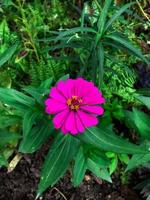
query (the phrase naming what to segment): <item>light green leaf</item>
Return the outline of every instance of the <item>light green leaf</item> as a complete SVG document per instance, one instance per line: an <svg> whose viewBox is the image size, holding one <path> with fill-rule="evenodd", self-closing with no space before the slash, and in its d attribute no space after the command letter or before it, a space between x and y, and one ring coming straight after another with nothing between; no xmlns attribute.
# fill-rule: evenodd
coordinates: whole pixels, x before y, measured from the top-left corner
<svg viewBox="0 0 150 200"><path fill-rule="evenodd" d="M145 63L149 64L149 63L145 57L144 57L139 49L136 48L138 47L134 47L129 40L125 39L118 34L113 33L106 36L106 38L108 38L116 42L117 45L117 43L119 44L126 48L126 50L130 51L131 52L138 57L142 59Z"/></svg>
<svg viewBox="0 0 150 200"><path fill-rule="evenodd" d="M26 136L25 134L19 148L19 151L23 153L32 153L34 152L41 147L42 144L49 138L52 133L53 129L54 131L52 124L51 126L51 122L46 122L43 120L41 120L35 127L34 126Z"/></svg>
<svg viewBox="0 0 150 200"><path fill-rule="evenodd" d="M107 169L102 168L101 169L99 165L95 163L92 159L88 159L87 162L87 168L94 174L98 177L105 180L109 182L112 182L110 175Z"/></svg>
<svg viewBox="0 0 150 200"><path fill-rule="evenodd" d="M73 171L73 176L72 181L74 186L76 186L80 185L80 184L84 178L87 166L86 160L87 160L86 156L84 155L84 151L82 146L81 146L75 159L75 165Z"/></svg>
<svg viewBox="0 0 150 200"><path fill-rule="evenodd" d="M54 142L54 143L50 149L50 150L47 156L46 157L44 165L42 171L41 175L41 179L39 185L37 195L37 199L48 187L52 186L63 176L67 169L70 162L74 157L78 148L78 142L75 138L70 135L65 135L67 136L57 137Z"/></svg>
<svg viewBox="0 0 150 200"><path fill-rule="evenodd" d="M15 52L18 46L18 43L15 44L11 47L9 48L4 52L0 55L0 67L8 61L12 56Z"/></svg>
<svg viewBox="0 0 150 200"><path fill-rule="evenodd" d="M111 164L109 166L109 173L111 174L116 170L118 163L118 159L116 155L111 161Z"/></svg>
<svg viewBox="0 0 150 200"><path fill-rule="evenodd" d="M107 128L103 127L98 128L96 127L90 127L92 128L87 128L84 134L78 136L78 140L79 139L84 142L102 150L110 151L118 153L132 154L136 154L149 153L149 152L146 148L138 146L127 141L114 134L112 131Z"/></svg>
<svg viewBox="0 0 150 200"><path fill-rule="evenodd" d="M125 163L127 165L129 161L129 156L126 154L119 154L118 156L120 161L123 163Z"/></svg>
<svg viewBox="0 0 150 200"><path fill-rule="evenodd" d="M135 2L131 2L131 3L126 4L118 10L116 12L110 19L110 21L109 19L105 27L105 32L108 28L109 30L109 28L116 19L124 12L131 6L134 4L135 4Z"/></svg>

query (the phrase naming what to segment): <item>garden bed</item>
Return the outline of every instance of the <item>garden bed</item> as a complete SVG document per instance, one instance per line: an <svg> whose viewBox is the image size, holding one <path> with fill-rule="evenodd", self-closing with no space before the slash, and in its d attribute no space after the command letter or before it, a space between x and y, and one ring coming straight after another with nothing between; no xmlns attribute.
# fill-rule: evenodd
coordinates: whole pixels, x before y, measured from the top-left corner
<svg viewBox="0 0 150 200"><path fill-rule="evenodd" d="M80 186L76 188L72 186L70 179L70 175L71 174L67 173L64 178L61 179L58 184L55 185L55 187L49 188L42 197L38 199L45 200L140 200L145 199L140 196L139 191L133 189L135 184L139 182L139 175L137 172L135 178L133 174L133 178L129 185L121 185L121 180L120 182L119 174L116 173L113 177L113 184L101 180L90 174L86 174L84 182ZM0 171L0 200L34 200L36 195L36 191L37 189L40 176L40 172L44 158L45 154L47 151L50 144L46 144L36 153L32 155L24 155L22 159L19 163L15 170L8 174L6 170L2 169Z"/></svg>

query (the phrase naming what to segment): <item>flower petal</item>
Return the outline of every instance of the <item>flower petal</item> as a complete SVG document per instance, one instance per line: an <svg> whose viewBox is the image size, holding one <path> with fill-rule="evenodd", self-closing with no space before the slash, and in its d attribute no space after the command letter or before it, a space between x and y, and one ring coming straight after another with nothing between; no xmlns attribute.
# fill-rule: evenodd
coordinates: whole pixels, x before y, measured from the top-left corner
<svg viewBox="0 0 150 200"><path fill-rule="evenodd" d="M57 129L62 127L65 120L66 119L69 112L69 108L67 111L67 109L57 114L56 115L53 119L54 127L57 128Z"/></svg>
<svg viewBox="0 0 150 200"><path fill-rule="evenodd" d="M86 111L86 112L98 115L102 115L104 113L104 109L102 107L98 106L83 106L79 107L84 111Z"/></svg>
<svg viewBox="0 0 150 200"><path fill-rule="evenodd" d="M77 111L77 112L80 117L81 120L84 126L87 127L94 126L98 124L98 119L96 118L97 117L90 114L87 114L87 113L80 110Z"/></svg>
<svg viewBox="0 0 150 200"><path fill-rule="evenodd" d="M65 124L65 128L70 132L73 134L77 134L78 131L77 130L75 118L75 112L74 111L70 111L69 115L66 120Z"/></svg>
<svg viewBox="0 0 150 200"><path fill-rule="evenodd" d="M91 92L91 90L94 86L95 85L91 82L89 82L81 78L79 78L76 80L76 84L75 82L77 89L77 94L79 97L83 97L87 95L87 93L88 95L90 90Z"/></svg>
<svg viewBox="0 0 150 200"><path fill-rule="evenodd" d="M76 112L75 118L76 116L76 124L78 132L83 133L85 129L84 125L83 125L81 120L77 113Z"/></svg>
<svg viewBox="0 0 150 200"><path fill-rule="evenodd" d="M57 85L57 89L67 98L70 98L73 94L74 96L74 84L75 80L69 79L65 81L59 81Z"/></svg>
<svg viewBox="0 0 150 200"><path fill-rule="evenodd" d="M45 112L46 110L46 113L50 114L54 114L59 112L68 108L67 105L61 103L53 99L49 99L51 98L47 99L45 102L46 108Z"/></svg>
<svg viewBox="0 0 150 200"><path fill-rule="evenodd" d="M83 97L83 105L92 105L101 104L105 103L105 99L101 96L96 95L94 94L90 94L90 95Z"/></svg>
<svg viewBox="0 0 150 200"><path fill-rule="evenodd" d="M66 103L66 99L63 95L63 94L59 92L59 91L56 87L52 87L54 88L51 88L50 95L49 96L55 99L60 102L65 103Z"/></svg>

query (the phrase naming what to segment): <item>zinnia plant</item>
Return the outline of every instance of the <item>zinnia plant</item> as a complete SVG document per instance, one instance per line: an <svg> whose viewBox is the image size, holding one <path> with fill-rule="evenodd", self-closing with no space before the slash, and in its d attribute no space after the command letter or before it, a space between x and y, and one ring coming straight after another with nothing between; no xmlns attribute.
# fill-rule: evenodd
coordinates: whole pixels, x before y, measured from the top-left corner
<svg viewBox="0 0 150 200"><path fill-rule="evenodd" d="M54 185L64 174L68 170L70 171L72 178L72 182L74 186L78 186L84 178L87 169L89 170L101 179L111 182L111 180L109 168L111 160L107 157L106 152L113 152L117 155L126 154L150 154L146 147L137 146L118 136L113 131L112 126L102 126L98 121L98 117L103 114L104 110L100 105L106 101L97 87L91 82L87 81L82 78L70 79L66 76L66 80L59 80L55 87L51 87L52 79L49 79L42 83L38 88L30 87L24 88L25 94L12 89L0 88L0 97L3 104L11 107L17 111L14 117L22 121L22 128L23 136L19 148L19 152L24 153L32 153L39 149L46 140L50 140L50 149L45 159L41 174L41 178L37 193L37 198L49 187Z"/></svg>

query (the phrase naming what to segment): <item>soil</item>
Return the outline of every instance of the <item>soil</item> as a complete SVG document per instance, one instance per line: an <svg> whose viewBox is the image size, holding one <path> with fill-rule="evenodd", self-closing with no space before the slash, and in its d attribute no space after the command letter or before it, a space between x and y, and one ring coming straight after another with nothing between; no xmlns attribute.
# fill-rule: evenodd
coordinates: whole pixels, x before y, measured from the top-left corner
<svg viewBox="0 0 150 200"><path fill-rule="evenodd" d="M71 185L70 176L69 171L59 182L55 187L48 189L39 200L142 200L142 198L138 195L137 191L134 191L133 187L128 185L121 185L120 180L118 175L113 176L113 184L108 183L101 180L89 174L86 175L83 183L79 187L75 188ZM50 144L45 144L39 151L34 154L30 155L24 155L24 156L15 169L15 170L10 173L7 173L6 169L0 169L0 200L34 200L36 195L35 195L39 180L41 167L43 163L45 154L46 154Z"/></svg>
<svg viewBox="0 0 150 200"><path fill-rule="evenodd" d="M135 86L135 88L139 89L142 88L150 88L150 66L147 66L146 64L139 62L140 63L136 63L135 66L134 66L137 72L138 78L138 80Z"/></svg>

